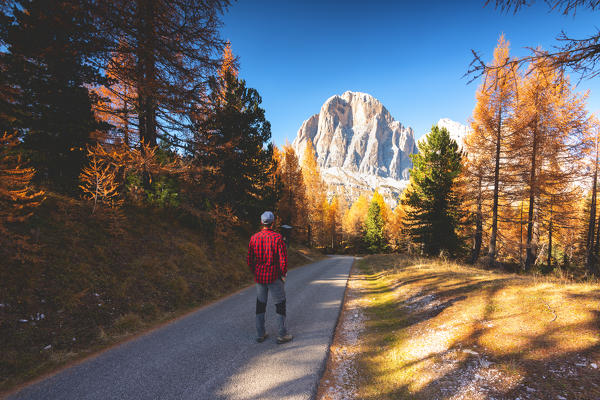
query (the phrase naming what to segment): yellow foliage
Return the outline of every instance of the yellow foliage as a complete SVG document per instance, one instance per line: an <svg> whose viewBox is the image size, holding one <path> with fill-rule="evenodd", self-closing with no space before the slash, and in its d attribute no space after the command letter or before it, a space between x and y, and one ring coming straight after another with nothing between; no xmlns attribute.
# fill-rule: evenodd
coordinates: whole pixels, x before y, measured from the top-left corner
<svg viewBox="0 0 600 400"><path fill-rule="evenodd" d="M314 238L317 238L317 245L326 245L325 240L325 228L324 224L326 216L323 205L327 203L326 194L326 186L321 177L319 168L316 161L315 152L311 141L309 140L304 151L301 166L304 185L306 192L306 203L308 224Z"/></svg>
<svg viewBox="0 0 600 400"><path fill-rule="evenodd" d="M361 194L346 212L343 219L342 226L344 233L351 237L355 238L361 236L366 218L367 216L370 203L366 194Z"/></svg>

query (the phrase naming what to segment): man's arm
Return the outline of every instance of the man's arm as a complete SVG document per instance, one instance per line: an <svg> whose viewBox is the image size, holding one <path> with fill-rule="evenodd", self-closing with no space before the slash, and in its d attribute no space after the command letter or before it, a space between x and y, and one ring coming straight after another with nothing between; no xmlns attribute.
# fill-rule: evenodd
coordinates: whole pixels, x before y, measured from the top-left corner
<svg viewBox="0 0 600 400"><path fill-rule="evenodd" d="M287 251L286 246L282 239L281 240L281 236L278 241L278 245L279 265L281 273L281 277L282 276L284 280L287 274Z"/></svg>
<svg viewBox="0 0 600 400"><path fill-rule="evenodd" d="M248 266L253 274L254 274L255 266L254 251L253 244L252 240L250 240L249 247L247 255L247 262Z"/></svg>

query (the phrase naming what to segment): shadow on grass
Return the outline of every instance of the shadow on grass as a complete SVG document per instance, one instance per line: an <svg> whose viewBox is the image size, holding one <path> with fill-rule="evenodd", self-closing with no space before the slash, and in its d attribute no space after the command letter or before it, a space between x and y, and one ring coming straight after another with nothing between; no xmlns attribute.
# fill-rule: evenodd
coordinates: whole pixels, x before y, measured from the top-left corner
<svg viewBox="0 0 600 400"><path fill-rule="evenodd" d="M442 271L417 270L403 279L395 279L394 274L411 265L405 260L399 259L402 267L387 271L377 266L379 259L370 263L367 258L360 266L363 275L357 278L364 280L367 288L360 292L364 297L373 299L365 309L371 320L367 324L367 333L359 366L363 372L361 385L365 390L360 399L421 399L444 398L547 399L600 399L600 369L591 367L592 360L600 359L600 311L588 306L586 318L569 324L569 315L562 315L558 322L551 318L559 314L541 299L539 309L510 310L500 309L498 304L504 304L507 287L514 291L520 308L537 299L545 292L530 292L536 283L526 277L500 275L473 269L454 270L441 266ZM463 334L454 338L443 348L409 360L394 361L380 358L386 352L413 343L426 326L444 312L448 313L439 321L461 327ZM600 291L588 289L579 294L565 289L564 302L573 301L589 305L600 302ZM512 320L523 320L526 324L505 336L496 335ZM466 307L478 317L461 323L457 314ZM576 333L587 332L599 340L580 341ZM429 378L413 377L414 373L427 374ZM436 336L435 327L424 333ZM392 382L391 376L406 378ZM476 304L466 303L476 298ZM574 336L569 343L569 334Z"/></svg>

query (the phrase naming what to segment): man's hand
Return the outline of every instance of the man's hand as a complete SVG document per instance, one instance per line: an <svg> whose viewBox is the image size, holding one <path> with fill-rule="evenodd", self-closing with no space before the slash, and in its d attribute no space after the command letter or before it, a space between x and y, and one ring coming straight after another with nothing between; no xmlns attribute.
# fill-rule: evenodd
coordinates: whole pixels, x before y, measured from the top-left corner
<svg viewBox="0 0 600 400"><path fill-rule="evenodd" d="M285 283L286 279L286 276L281 276L281 280Z"/></svg>

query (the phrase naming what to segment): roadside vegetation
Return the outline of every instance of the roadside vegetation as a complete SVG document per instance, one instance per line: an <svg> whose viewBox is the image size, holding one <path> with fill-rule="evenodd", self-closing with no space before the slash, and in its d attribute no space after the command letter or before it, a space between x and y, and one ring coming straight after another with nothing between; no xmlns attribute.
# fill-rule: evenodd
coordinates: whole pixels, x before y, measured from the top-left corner
<svg viewBox="0 0 600 400"><path fill-rule="evenodd" d="M367 399L483 399L487 398L556 399L596 399L600 397L600 292L597 281L575 283L561 276L524 276L480 269L438 259L418 258L396 255L373 255L359 261L352 280L358 283L355 292L365 320L358 341L352 379L355 383L354 398ZM324 399L336 399L335 391L325 392Z"/></svg>

